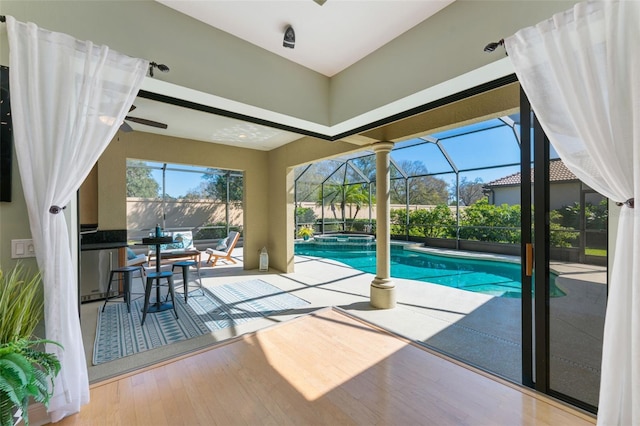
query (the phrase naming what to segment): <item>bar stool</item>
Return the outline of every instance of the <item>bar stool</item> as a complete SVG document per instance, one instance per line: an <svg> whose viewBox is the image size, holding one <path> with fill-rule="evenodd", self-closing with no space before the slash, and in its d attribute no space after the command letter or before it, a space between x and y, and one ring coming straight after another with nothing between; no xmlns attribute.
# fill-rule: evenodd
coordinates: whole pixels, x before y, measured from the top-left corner
<svg viewBox="0 0 640 426"><path fill-rule="evenodd" d="M121 278L123 281L123 294L124 300L127 305L128 314L130 311L131 288L132 284L132 276L133 272L138 271L140 272L140 278L144 287L143 270L141 265L136 266L126 266L114 269L111 270L106 295L105 302L102 308L103 313L106 305L110 298L111 286L115 274L121 274L123 275L118 277L118 282ZM120 292L118 295L112 297L120 297Z"/></svg>
<svg viewBox="0 0 640 426"><path fill-rule="evenodd" d="M202 284L200 272L196 260L186 260L184 261L180 261L173 263L172 268L172 272L176 267L180 267L182 270L183 283L184 293L185 302L187 302L188 293L189 271L190 267L192 266L196 267L196 269L198 276L199 283L199 287L202 291Z"/></svg>
<svg viewBox="0 0 640 426"><path fill-rule="evenodd" d="M175 303L175 295L173 279L173 273L170 271L163 271L159 272L148 272L145 289L145 296L144 305L142 310L143 314L141 322L143 326L147 313L155 313L171 309L173 309L176 319L178 319L178 315ZM167 279L168 293L171 297L171 303L163 303L161 300L160 293L161 281L163 278ZM154 304L150 306L150 297L151 291L154 286L156 287L156 300Z"/></svg>

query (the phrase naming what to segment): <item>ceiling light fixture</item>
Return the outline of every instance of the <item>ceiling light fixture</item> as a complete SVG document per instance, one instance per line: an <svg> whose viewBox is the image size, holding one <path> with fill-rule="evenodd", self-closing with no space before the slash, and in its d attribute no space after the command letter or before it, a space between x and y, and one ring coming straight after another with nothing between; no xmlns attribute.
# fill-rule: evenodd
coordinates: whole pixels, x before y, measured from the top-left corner
<svg viewBox="0 0 640 426"><path fill-rule="evenodd" d="M295 45L295 33L291 25L289 25L285 28L283 44L284 47L293 49Z"/></svg>
<svg viewBox="0 0 640 426"><path fill-rule="evenodd" d="M149 63L149 73L150 77L154 77L154 71L153 73L154 68L156 68L160 71L164 73L166 73L170 71L169 67L167 65L163 64L157 64L156 62L153 62Z"/></svg>

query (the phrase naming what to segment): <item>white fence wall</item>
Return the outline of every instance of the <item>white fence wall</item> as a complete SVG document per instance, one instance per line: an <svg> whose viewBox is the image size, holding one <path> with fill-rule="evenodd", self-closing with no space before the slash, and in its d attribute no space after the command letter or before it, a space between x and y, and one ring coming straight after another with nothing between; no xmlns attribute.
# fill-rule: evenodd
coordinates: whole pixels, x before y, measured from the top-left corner
<svg viewBox="0 0 640 426"><path fill-rule="evenodd" d="M178 200L169 200L164 203L166 215L165 220L165 229L192 229L215 223L226 222L225 204L208 200L190 200L180 199ZM163 200L129 197L127 201L127 229L140 231L154 229L156 224L162 224ZM231 204L229 211L229 221L231 225L241 226L243 222L242 214L243 210Z"/></svg>

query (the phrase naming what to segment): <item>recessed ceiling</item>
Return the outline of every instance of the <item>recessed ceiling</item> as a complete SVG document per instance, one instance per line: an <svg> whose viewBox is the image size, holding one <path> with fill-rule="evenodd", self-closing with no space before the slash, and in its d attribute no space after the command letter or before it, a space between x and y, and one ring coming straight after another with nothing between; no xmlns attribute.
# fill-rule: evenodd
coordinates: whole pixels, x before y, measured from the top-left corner
<svg viewBox="0 0 640 426"><path fill-rule="evenodd" d="M333 76L441 10L455 0L388 0L384 1L344 0L328 0L321 6L313 0L295 0L273 1L268 0L246 1L155 0L173 9L313 70L328 76ZM284 32L287 25L291 25L295 32L295 49L283 47Z"/></svg>
<svg viewBox="0 0 640 426"><path fill-rule="evenodd" d="M134 102L136 109L128 115L168 124L166 129L161 129L126 120L133 130L162 135L171 136L266 151L279 147L302 137L298 134L240 120L205 112L138 97Z"/></svg>
<svg viewBox="0 0 640 426"><path fill-rule="evenodd" d="M328 0L321 6L314 0L285 0L281 1L261 0L248 1L240 0L155 0L160 3L212 26L327 76L332 76L361 59L452 3L455 0L369 0ZM138 131L261 150L271 150L300 138L304 135L244 121L139 97L134 102L137 109L130 115L167 124L167 129L160 129L128 121L133 131ZM286 25L292 25L296 34L295 49L290 49L282 46ZM145 82L151 85L161 82L148 77ZM178 99L184 96L174 94Z"/></svg>

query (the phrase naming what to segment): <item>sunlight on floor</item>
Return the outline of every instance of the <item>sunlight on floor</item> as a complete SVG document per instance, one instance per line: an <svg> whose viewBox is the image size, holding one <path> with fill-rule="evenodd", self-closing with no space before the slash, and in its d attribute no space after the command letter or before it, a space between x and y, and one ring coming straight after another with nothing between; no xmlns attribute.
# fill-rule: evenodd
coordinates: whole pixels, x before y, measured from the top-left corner
<svg viewBox="0 0 640 426"><path fill-rule="evenodd" d="M271 335L269 339L261 339L261 331L256 334L254 343L259 344L270 365L293 387L309 401L317 400L389 358L398 351L407 346L407 343L400 339L389 339L387 334L346 322L333 320L328 318L314 316L313 321L289 323L291 332L285 336L280 335L276 341ZM299 345L300 336L305 336L305 357L297 353L283 353L283 348ZM345 328L368 332L353 334L349 341L337 338L337 334L343 334ZM353 349L359 345L370 345L375 347L375 351L364 352ZM326 349L326 341L332 342L332 349L329 353Z"/></svg>

